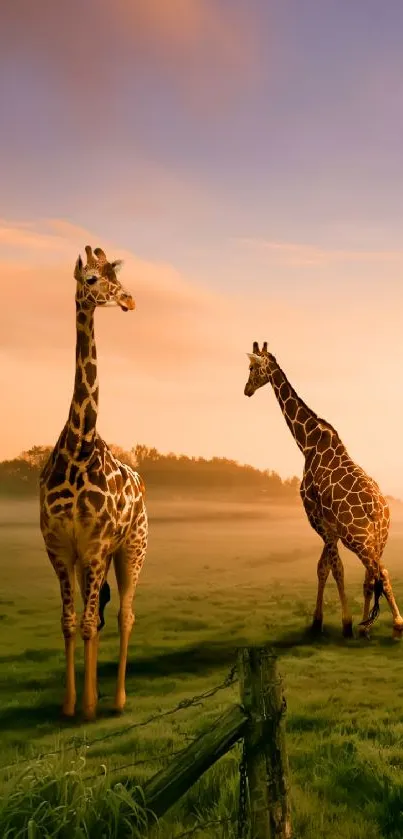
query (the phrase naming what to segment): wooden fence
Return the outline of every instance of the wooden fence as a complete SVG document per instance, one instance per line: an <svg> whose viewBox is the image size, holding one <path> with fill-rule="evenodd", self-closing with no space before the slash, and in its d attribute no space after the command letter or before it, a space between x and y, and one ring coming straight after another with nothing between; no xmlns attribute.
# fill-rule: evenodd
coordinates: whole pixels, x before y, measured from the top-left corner
<svg viewBox="0 0 403 839"><path fill-rule="evenodd" d="M292 839L288 784L288 762L286 753L284 716L286 705L281 682L277 672L276 658L267 647L249 647L241 650L238 655L238 667L241 704L232 706L202 735L176 756L170 764L150 779L143 788L147 810L157 818L162 817L212 765L238 741L243 738L243 756L240 768L240 793L239 836L251 839Z"/></svg>

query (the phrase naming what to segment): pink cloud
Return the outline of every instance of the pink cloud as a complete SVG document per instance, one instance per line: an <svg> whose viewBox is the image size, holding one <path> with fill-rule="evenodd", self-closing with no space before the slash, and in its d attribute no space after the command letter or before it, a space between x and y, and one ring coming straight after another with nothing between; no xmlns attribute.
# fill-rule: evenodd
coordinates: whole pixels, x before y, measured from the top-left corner
<svg viewBox="0 0 403 839"><path fill-rule="evenodd" d="M256 23L252 23L252 15L232 4L223 5L213 0L173 0L165 5L158 0L148 0L147 4L139 0L118 0L118 7L135 51L146 62L162 68L175 76L175 80L186 96L189 104L195 104L194 94L211 100L236 91L255 78L258 65L258 31Z"/></svg>
<svg viewBox="0 0 403 839"><path fill-rule="evenodd" d="M84 254L84 245L89 242L94 246L100 243L99 237L64 220L50 219L36 225L3 222L0 228L0 269L4 282L1 314L0 347L16 356L30 354L30 358L45 359L50 352L59 354L74 346L74 293L73 266L78 253ZM97 332L100 342L112 347L112 354L124 355L129 359L135 356L146 357L156 369L167 369L176 359L193 360L214 352L218 347L225 350L221 338L223 316L232 308L223 296L191 283L170 265L143 261L131 252L120 248L118 253L111 243L103 240L101 244L110 258L124 258L122 281L136 298L137 310L126 319L123 333L121 312L110 310L97 312ZM15 257L1 258L10 246ZM209 343L206 348L205 323L209 324Z"/></svg>
<svg viewBox="0 0 403 839"><path fill-rule="evenodd" d="M54 236L35 230L33 225L28 223L20 223L12 224L4 220L0 220L0 246L19 249L38 250L58 249L61 244Z"/></svg>
<svg viewBox="0 0 403 839"><path fill-rule="evenodd" d="M403 261L403 250L354 250L321 248L317 246L288 242L279 242L255 238L240 238L235 241L239 244L265 256L275 262L298 267L306 265L313 266L321 266L342 263L364 263L368 262L385 263L398 263Z"/></svg>
<svg viewBox="0 0 403 839"><path fill-rule="evenodd" d="M96 3L75 4L51 3L46 0L14 0L3 8L0 32L0 48L4 57L15 60L19 53L30 62L33 71L45 74L59 89L60 101L71 117L81 120L76 131L95 134L107 119L113 119L121 72L133 77L133 97L138 91L139 80L150 71L170 80L173 90L179 93L187 106L197 111L217 100L224 106L227 99L255 81L259 64L258 53L259 32L253 15L228 3L222 4L213 0L172 0L166 3L154 0L100 0Z"/></svg>
<svg viewBox="0 0 403 839"><path fill-rule="evenodd" d="M124 257L121 279L136 298L137 310L126 315L112 309L95 313L100 380L100 434L127 448L140 440L162 449L207 455L218 454L278 470L283 476L301 471L300 455L269 388L247 401L243 395L252 340L266 340L297 391L311 407L335 425L353 456L387 488L401 486L402 470L395 445L384 448L385 427L390 439L398 439L403 396L396 386L402 365L401 308L380 292L375 303L364 296L351 297L346 308L344 297L330 299L325 290L314 308L309 302L286 303L280 283L272 284L260 293L251 281L238 295L222 293L192 282L171 265L143 261L130 251L117 248L94 233L64 220L48 219L39 224L6 222L2 229L21 232L24 242L23 261L19 250L3 259L0 245L0 274L2 278L2 305L0 309L0 387L7 396L7 412L0 423L0 457L11 456L35 443L50 443L56 439L66 418L71 397L74 372L75 319L73 267L77 255L87 242L102 246L109 257ZM41 242L24 238L26 231ZM43 247L43 237L48 237L48 248Z"/></svg>

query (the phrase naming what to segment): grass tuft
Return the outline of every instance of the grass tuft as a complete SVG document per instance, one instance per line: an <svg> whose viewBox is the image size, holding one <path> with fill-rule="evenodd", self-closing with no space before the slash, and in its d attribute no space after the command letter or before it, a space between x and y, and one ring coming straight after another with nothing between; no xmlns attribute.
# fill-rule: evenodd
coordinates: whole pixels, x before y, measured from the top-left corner
<svg viewBox="0 0 403 839"><path fill-rule="evenodd" d="M141 789L137 784L110 783L107 771L97 779L86 780L87 764L85 755L81 754L70 760L60 757L32 762L28 768L17 770L12 778L3 787L0 805L0 826L3 839L18 839L26 836L30 839L81 839L99 836L113 839L144 836L147 823L147 815Z"/></svg>

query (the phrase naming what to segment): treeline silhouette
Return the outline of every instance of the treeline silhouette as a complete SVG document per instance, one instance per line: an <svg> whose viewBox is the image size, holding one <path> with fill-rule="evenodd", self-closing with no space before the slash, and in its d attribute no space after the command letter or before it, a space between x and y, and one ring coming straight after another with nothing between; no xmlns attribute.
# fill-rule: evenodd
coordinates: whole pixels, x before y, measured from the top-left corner
<svg viewBox="0 0 403 839"><path fill-rule="evenodd" d="M111 444L110 449L123 462L138 470L145 482L147 491L151 491L154 495L168 491L177 495L204 495L208 492L225 493L241 498L258 496L274 498L279 501L292 502L299 500L299 479L294 477L284 480L275 472L270 470L260 470L248 465L241 465L237 461L219 457L208 459L201 457L191 457L170 453L165 455L144 445L137 445L128 452L117 446ZM39 491L39 474L53 447L43 446L35 446L14 459L0 462L0 495L4 497L28 498L37 496Z"/></svg>

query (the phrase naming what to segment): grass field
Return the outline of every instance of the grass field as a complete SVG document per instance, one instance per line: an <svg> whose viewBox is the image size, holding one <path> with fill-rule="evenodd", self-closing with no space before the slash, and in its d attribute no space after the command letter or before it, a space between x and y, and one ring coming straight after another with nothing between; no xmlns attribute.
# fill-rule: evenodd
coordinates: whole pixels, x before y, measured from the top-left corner
<svg viewBox="0 0 403 839"><path fill-rule="evenodd" d="M322 545L305 520L301 507L198 501L150 500L150 547L136 595L136 616L127 681L128 703L125 715L116 719L109 711L114 690L118 644L116 588L111 574L112 595L101 640L99 674L101 695L99 719L93 725L59 723L64 668L58 583L46 557L38 528L38 502L0 502L0 558L1 568L0 631L1 772L0 835L4 837L122 838L133 835L124 823L130 804L123 781L141 785L238 698L238 685L219 692L201 706L191 707L143 727L130 727L220 683L232 666L236 645L271 642L277 651L288 703L287 739L291 778L294 831L297 839L398 839L403 833L403 647L392 640L391 616L384 600L371 642L342 640L340 607L334 582L330 577L325 597L325 633L318 641L312 641L306 633L316 597L316 565ZM197 822L231 818L236 808L239 752L236 746L161 820L161 838L188 834ZM399 605L403 607L403 506L392 509L392 529L385 557ZM363 569L356 557L343 550L347 587L356 626L361 618ZM194 836L219 837L236 835L231 824L205 827ZM82 642L77 651L78 687L82 682ZM54 751L61 753L39 759L35 756ZM60 808L52 813L46 802Z"/></svg>

